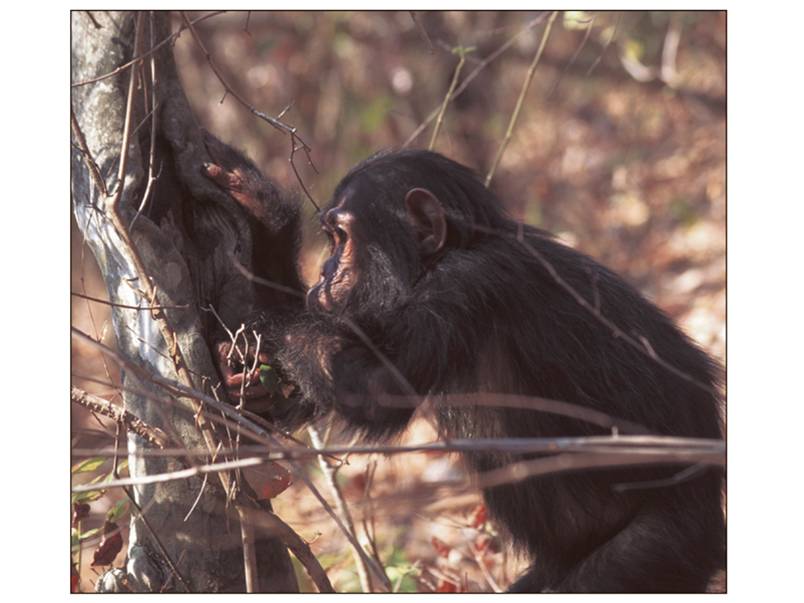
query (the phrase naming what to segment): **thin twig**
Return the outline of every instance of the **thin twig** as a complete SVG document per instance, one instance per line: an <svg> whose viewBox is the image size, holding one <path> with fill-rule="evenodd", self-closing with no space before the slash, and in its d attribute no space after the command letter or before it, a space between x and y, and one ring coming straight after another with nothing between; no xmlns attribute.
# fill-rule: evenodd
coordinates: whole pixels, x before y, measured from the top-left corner
<svg viewBox="0 0 804 603"><path fill-rule="evenodd" d="M369 545L372 556L378 565L382 568L382 563L376 543L376 529L371 491L376 470L377 464L376 460L372 460L367 464L366 471L366 475L363 499L368 512L363 515L362 522L365 535Z"/></svg>
<svg viewBox="0 0 804 603"><path fill-rule="evenodd" d="M601 61L609 47L613 41L618 31L622 16L622 12L617 12L617 18L608 39L605 43L599 55L588 69L585 75L589 76Z"/></svg>
<svg viewBox="0 0 804 603"><path fill-rule="evenodd" d="M85 277L85 254L87 247L86 239L83 239L81 244L80 265L80 275L79 279L84 296L87 292ZM97 340L101 342L105 334L105 329L106 321L104 324L104 328L99 335L91 303L86 299L86 304L87 312L92 330L95 335ZM102 355L101 358L105 374L110 383L112 380L111 373L108 364L107 358ZM88 211L87 220L85 225L84 232L89 231L89 224L94 214ZM93 415L98 423L101 423L99 419Z"/></svg>
<svg viewBox="0 0 804 603"><path fill-rule="evenodd" d="M95 18L89 10L84 10L86 11L83 11L89 18L92 23L96 29L101 29L102 27Z"/></svg>
<svg viewBox="0 0 804 603"><path fill-rule="evenodd" d="M146 188L143 194L141 202L133 219L130 227L133 228L134 224L141 213L145 208L150 196L153 185L156 180L154 173L156 140L158 117L157 82L156 58L153 53L150 58L150 75L151 109L150 113L151 125L148 164L148 172ZM153 11L149 11L149 23L150 45L153 49L154 43L154 18Z"/></svg>
<svg viewBox="0 0 804 603"><path fill-rule="evenodd" d="M473 543L469 543L468 548L469 548L476 563L488 585L494 593L502 593L503 591L498 584L489 571L484 562L482 552L479 552L474 548Z"/></svg>
<svg viewBox="0 0 804 603"><path fill-rule="evenodd" d="M244 574L247 593L254 593L258 591L257 557L256 548L256 539L254 527L250 519L251 510L241 505L236 505L236 508L240 522L241 536L241 540L243 549L244 569Z"/></svg>
<svg viewBox="0 0 804 603"><path fill-rule="evenodd" d="M593 16L589 21L584 35L581 42L573 54L569 61L564 67L554 82L552 87L545 97L548 101L551 99L557 90L559 85L568 71L574 64L588 40L594 26L595 19Z"/></svg>
<svg viewBox="0 0 804 603"><path fill-rule="evenodd" d="M323 454L389 454L435 452L492 452L518 455L533 454L552 454L557 456L535 459L541 461L561 457L562 461L551 470L543 473L564 471L577 468L629 466L633 465L682 464L724 465L725 443L719 440L699 438L678 438L670 436L580 436L559 438L484 438L455 440L414 445L394 446L332 446L319 449L286 449L219 463L210 463L174 471L73 486L72 492L84 492L124 486L158 483L186 479L193 476L257 466L281 460L293 460ZM530 468L529 460L507 466L516 480L521 479L519 465ZM499 478L496 472L487 472L484 476L498 486ZM583 458L581 462L566 460L573 457Z"/></svg>
<svg viewBox="0 0 804 603"><path fill-rule="evenodd" d="M428 151L433 149L442 124L445 113L448 105L453 96L454 91L456 87L458 79L466 58L467 50L462 48L458 48L459 60L454 71L450 85L442 103L428 147Z"/></svg>
<svg viewBox="0 0 804 603"><path fill-rule="evenodd" d="M137 56L126 63L118 67L112 71L97 77L71 84L71 87L78 87L98 82L108 78L113 77L132 66L137 64L144 59L154 53L160 48L166 44L171 42L178 38L182 32L186 29L186 25L181 25L177 31L171 34L147 51ZM215 11L197 18L191 22L194 25L215 16L226 13L228 11Z"/></svg>
<svg viewBox="0 0 804 603"><path fill-rule="evenodd" d="M126 495L130 503L132 508L135 512L139 521L143 524L149 533L151 540L156 546L169 568L171 572L184 587L187 593L192 592L188 584L179 571L176 564L174 563L156 531L152 527L141 507L136 501L132 493L129 488L122 488Z"/></svg>
<svg viewBox="0 0 804 603"><path fill-rule="evenodd" d="M356 541L358 540L354 522L339 486L337 485L335 470L322 454L319 458L319 465L326 479L327 484L334 499L336 508L345 526ZM351 550L361 586L363 592L373 592L370 570L362 547L356 548L352 545ZM325 448L319 432L315 426L311 425L308 429L312 446L317 449Z"/></svg>
<svg viewBox="0 0 804 603"><path fill-rule="evenodd" d="M528 90L537 66L545 47L558 11L553 11L548 20L537 51L529 67L524 81L514 110L512 114L504 137L499 147L494 160L485 180L485 185L489 186L498 165L512 136L517 121Z"/></svg>
<svg viewBox="0 0 804 603"><path fill-rule="evenodd" d="M725 443L721 440L704 438L692 438L654 435L648 436L575 436L547 438L490 438L454 439L449 442L437 441L426 443L406 445L353 445L325 446L317 450L305 446L272 448L265 445L241 447L241 452L260 458L267 462L292 459L304 459L325 454L331 455L344 454L356 455L373 454L390 455L416 453L446 453L475 451L514 454L552 453L563 452L636 452L660 455L677 451L693 454L722 455L725 451ZM143 449L130 454L139 457L168 457L187 453L201 458L207 453L202 449L192 450L178 449ZM113 448L73 449L73 457L111 456ZM713 463L722 464L723 458L714 458Z"/></svg>
<svg viewBox="0 0 804 603"><path fill-rule="evenodd" d="M227 473L235 469L240 469L262 465L269 461L259 457L249 457L236 460L205 464L168 472L158 473L153 473L136 477L123 478L96 483L79 484L72 487L71 491L76 493L100 490L117 487L137 486L149 484L164 483L179 480L184 480L195 476L216 473L220 474Z"/></svg>
<svg viewBox="0 0 804 603"><path fill-rule="evenodd" d="M325 571L312 553L308 544L289 526L273 513L264 509L247 509L245 519L249 524L260 528L279 538L294 554L305 569L320 593L335 593Z"/></svg>
<svg viewBox="0 0 804 603"><path fill-rule="evenodd" d="M253 114L281 132L289 135L291 143L291 150L289 160L294 173L301 187L318 212L319 207L308 190L295 165L294 158L296 152L300 149L304 151L308 163L315 169L310 153L311 147L299 136L296 128L285 123L258 110L236 91L232 88L212 58L211 54L205 46L193 24L183 10L181 15L196 43L204 54L207 61L217 78L225 89L225 96L230 95Z"/></svg>
<svg viewBox="0 0 804 603"><path fill-rule="evenodd" d="M434 54L434 47L429 35L426 30L423 26L419 21L416 15L416 12L410 9L409 13L413 22L414 22L425 41L427 42L430 54Z"/></svg>
<svg viewBox="0 0 804 603"><path fill-rule="evenodd" d="M294 288L279 284L256 275L245 267L232 252L229 252L229 257L235 269L237 270L251 282L302 299L306 297L305 292Z"/></svg>
<svg viewBox="0 0 804 603"><path fill-rule="evenodd" d="M453 100L461 95L472 81L477 77L482 70L514 44L519 37L543 21L547 13L545 13L527 23L524 27L487 57L481 61L473 71L462 81L453 94ZM402 149L408 147L429 125L437 116L440 109L440 105L432 110L428 116L413 132L402 145Z"/></svg>
<svg viewBox="0 0 804 603"><path fill-rule="evenodd" d="M71 126L73 133L77 140L79 148L81 151L90 174L90 176L99 190L102 197L108 197L108 191L104 180L100 172L100 170L89 149L84 135L79 125L74 111L71 106L70 119L71 117Z"/></svg>
<svg viewBox="0 0 804 603"><path fill-rule="evenodd" d="M71 296L73 296L110 306L141 311L150 311L170 309L186 309L190 306L188 304L160 306L138 306L113 302L99 298L76 292L71 292Z"/></svg>

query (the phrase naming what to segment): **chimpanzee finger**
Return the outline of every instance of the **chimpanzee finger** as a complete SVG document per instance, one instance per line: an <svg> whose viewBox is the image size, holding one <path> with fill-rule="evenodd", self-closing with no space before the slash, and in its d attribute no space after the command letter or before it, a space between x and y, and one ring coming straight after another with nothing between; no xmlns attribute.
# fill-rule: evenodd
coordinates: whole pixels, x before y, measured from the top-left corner
<svg viewBox="0 0 804 603"><path fill-rule="evenodd" d="M202 163L202 173L219 186L225 190L238 192L242 191L243 185L243 179L239 170L229 171L214 163L208 162Z"/></svg>

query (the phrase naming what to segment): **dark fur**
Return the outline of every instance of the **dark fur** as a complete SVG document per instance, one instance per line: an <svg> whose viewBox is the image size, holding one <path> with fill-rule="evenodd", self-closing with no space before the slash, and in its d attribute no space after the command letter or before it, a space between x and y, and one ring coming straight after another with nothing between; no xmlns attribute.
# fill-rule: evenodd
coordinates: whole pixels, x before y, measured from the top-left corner
<svg viewBox="0 0 804 603"><path fill-rule="evenodd" d="M279 358L284 369L301 390L302 400L285 411L285 422L296 424L333 409L364 437L374 440L390 437L405 428L414 410L389 404L388 395L415 393L435 400L440 429L450 438L508 438L602 434L601 428L561 416L522 409L438 405L439 395L478 392L523 394L571 402L646 426L653 433L721 439L719 367L678 329L669 318L617 275L538 229L525 226L521 233L529 248L517 239L519 225L506 216L498 200L469 169L437 154L418 150L377 155L353 169L336 188L332 203L345 202L358 219L354 231L359 276L346 303L337 311L301 313ZM510 588L514 591L627 592L703 592L712 574L725 565L725 527L721 504L722 471L710 469L687 481L670 487L614 492L614 483L667 478L683 467L601 470L553 475L487 489L484 494L489 510L518 546L530 553L535 565ZM403 201L408 190L418 187L429 189L444 205L448 226L446 244L436 257L421 259ZM621 339L563 288L533 253L534 248L561 278L626 333L645 338L659 357L698 383L680 378ZM522 458L500 453L475 452L464 455L471 468L482 473ZM267 236L256 250L272 259L286 258L287 267L262 272L266 279L288 274L292 259ZM389 362L402 373L403 381L389 367Z"/></svg>

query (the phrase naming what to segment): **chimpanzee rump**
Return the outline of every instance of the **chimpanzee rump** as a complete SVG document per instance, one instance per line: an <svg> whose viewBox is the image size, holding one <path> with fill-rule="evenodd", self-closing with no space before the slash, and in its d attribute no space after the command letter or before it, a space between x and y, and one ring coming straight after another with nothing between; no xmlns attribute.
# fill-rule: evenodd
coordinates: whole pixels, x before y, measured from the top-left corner
<svg viewBox="0 0 804 603"><path fill-rule="evenodd" d="M306 311L291 295L273 304L284 308L265 336L283 371L298 387L301 395L287 408L274 410L275 418L291 427L333 410L368 440L388 439L406 426L415 410L389 401L411 395L433 400L441 432L451 438L513 438L605 434L600 427L568 417L521 408L448 404L450 394L515 394L566 401L644 426L652 433L721 439L719 367L678 329L669 318L613 272L535 228L520 225L506 216L499 201L470 170L432 151L403 151L375 155L353 169L339 184L320 221L331 242L331 256L323 265L319 282L307 293ZM514 545L529 552L534 564L509 590L517 592L702 592L716 570L725 567L725 525L721 504L722 470L707 469L688 481L661 488L613 489L617 483L666 479L683 467L589 470L535 478L483 490L491 515L507 530ZM295 247L276 235L298 221L295 206L259 189L275 190L245 159L239 158L240 178L232 166L206 165L206 174L226 189L252 214L258 245L254 264L258 277L296 288ZM465 460L478 473L500 468L524 457L496 452L468 452ZM647 342L661 362L614 334L610 326L571 296L570 287L625 333Z"/></svg>

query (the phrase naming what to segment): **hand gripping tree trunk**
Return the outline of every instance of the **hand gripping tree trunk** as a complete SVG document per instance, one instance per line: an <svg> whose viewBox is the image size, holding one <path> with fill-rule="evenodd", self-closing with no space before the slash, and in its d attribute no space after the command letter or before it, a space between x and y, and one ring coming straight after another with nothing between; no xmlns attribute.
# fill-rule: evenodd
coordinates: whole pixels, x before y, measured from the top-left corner
<svg viewBox="0 0 804 603"><path fill-rule="evenodd" d="M168 12L72 12L72 78L75 83L94 79L119 69L115 75L72 88L72 196L75 218L99 264L112 304L158 308L149 312L114 305L113 322L120 356L151 373L209 394L218 379L205 336L212 318L200 309L212 305L225 323L235 325L254 304L253 284L232 269L232 255L246 267L250 266L250 232L239 206L201 175L200 166L207 158L202 132L194 119L178 79L172 56ZM133 494L147 521L132 517L126 567L106 573L98 582L98 590L229 592L246 590L243 543L253 537L259 576L248 577L253 590L264 592L296 592L297 585L286 548L280 541L256 530L241 538L240 514L234 512L240 499L226 503L231 477L210 477L134 486ZM208 421L195 400L170 396L140 372L123 371L123 391L126 408L147 423L160 428L187 449L209 449L226 431ZM135 477L179 469L208 459L152 457L136 454L150 445L138 435L128 434L129 472ZM126 67L136 56L144 58ZM150 50L167 39L155 52Z"/></svg>

